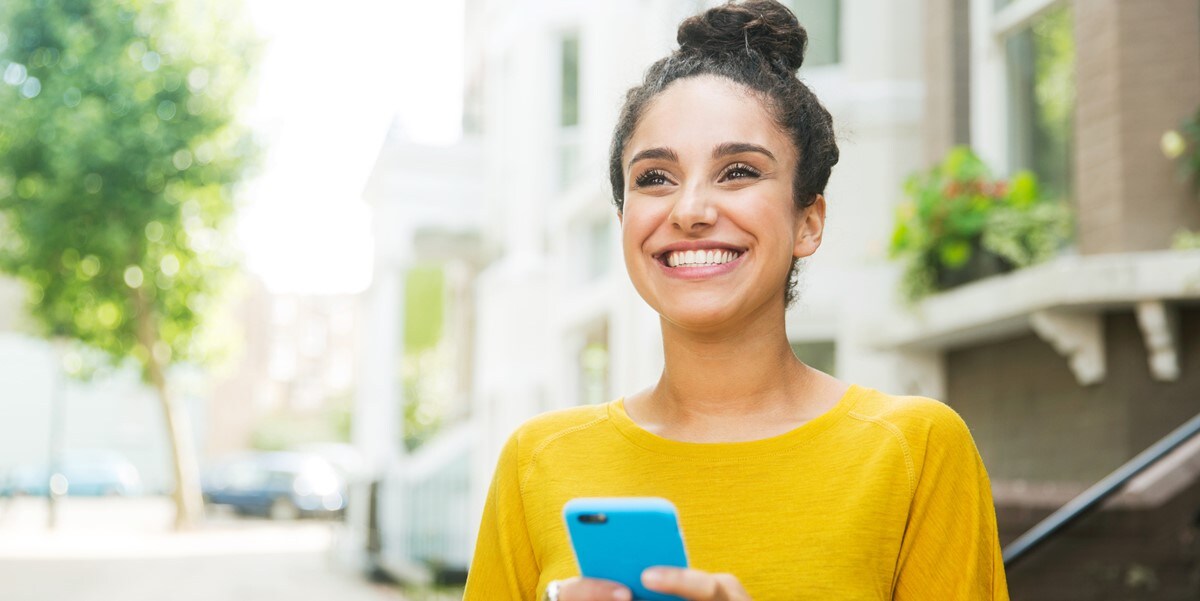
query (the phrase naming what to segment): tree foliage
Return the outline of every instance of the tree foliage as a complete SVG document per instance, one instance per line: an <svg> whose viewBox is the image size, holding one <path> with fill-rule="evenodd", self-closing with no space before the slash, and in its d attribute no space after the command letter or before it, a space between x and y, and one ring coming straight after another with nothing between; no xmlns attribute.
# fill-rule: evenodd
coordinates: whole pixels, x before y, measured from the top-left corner
<svg viewBox="0 0 1200 601"><path fill-rule="evenodd" d="M202 354L193 334L235 260L227 240L233 185L244 175L253 146L233 115L245 77L252 38L238 23L235 4L216 2L125 0L6 0L0 6L0 258L0 268L27 283L32 317L46 336L72 338L100 350L117 362L133 356L145 367L152 357L162 366Z"/></svg>
<svg viewBox="0 0 1200 601"><path fill-rule="evenodd" d="M252 45L233 4L211 0L3 0L0 11L0 269L27 284L32 319L46 337L81 342L118 365L134 358L160 399L173 458L177 527L187 527L201 515L197 465L186 414L172 401L166 375L171 363L202 358L198 329L233 268L235 259L228 241L233 189L248 166L253 145L234 117Z"/></svg>

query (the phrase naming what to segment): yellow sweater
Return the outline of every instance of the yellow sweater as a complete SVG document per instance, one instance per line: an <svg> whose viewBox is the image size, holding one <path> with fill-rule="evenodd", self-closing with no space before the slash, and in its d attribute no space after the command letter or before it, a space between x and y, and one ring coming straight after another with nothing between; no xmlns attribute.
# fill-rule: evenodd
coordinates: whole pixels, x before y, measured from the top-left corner
<svg viewBox="0 0 1200 601"><path fill-rule="evenodd" d="M687 443L661 438L641 428L626 415L622 401L551 412L528 421L510 437L502 452L488 497L465 595L466 600L537 600L549 581L579 575L562 518L563 504L577 496L659 496L675 503L692 568L737 575L754 600L1008 600L988 477L967 426L949 406L928 398L893 396L854 384L833 409L787 433L767 439L734 443Z"/></svg>

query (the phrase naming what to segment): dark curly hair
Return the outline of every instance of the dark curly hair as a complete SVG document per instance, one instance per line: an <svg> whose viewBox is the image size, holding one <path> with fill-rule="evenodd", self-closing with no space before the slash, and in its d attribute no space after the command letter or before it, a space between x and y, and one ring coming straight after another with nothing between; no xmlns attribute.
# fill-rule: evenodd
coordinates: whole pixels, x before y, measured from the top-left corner
<svg viewBox="0 0 1200 601"><path fill-rule="evenodd" d="M787 7L773 0L751 0L743 2L731 1L684 20L678 28L677 38L679 49L654 63L646 72L642 84L629 89L615 128L610 150L610 180L615 206L623 211L625 183L621 157L648 104L676 80L703 75L712 75L730 80L756 92L781 130L793 141L798 157L794 178L793 195L797 209L808 208L824 190L839 155L830 114L807 86L797 78L796 72L802 65L807 43L807 32ZM795 300L799 260L794 260L785 287L785 302L789 305Z"/></svg>

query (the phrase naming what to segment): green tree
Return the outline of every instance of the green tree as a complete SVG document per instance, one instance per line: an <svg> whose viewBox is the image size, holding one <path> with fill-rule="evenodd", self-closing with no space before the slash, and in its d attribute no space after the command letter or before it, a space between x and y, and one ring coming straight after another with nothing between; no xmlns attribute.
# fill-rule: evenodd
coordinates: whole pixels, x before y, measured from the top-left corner
<svg viewBox="0 0 1200 601"><path fill-rule="evenodd" d="M73 340L100 351L113 365L135 361L161 401L173 457L178 528L193 522L201 512L196 459L186 415L171 396L166 375L173 364L206 359L201 336L204 320L236 264L229 233L233 189L250 162L254 146L233 115L255 45L235 2L169 0L4 0L0 9L0 268L26 284L33 321L48 339Z"/></svg>

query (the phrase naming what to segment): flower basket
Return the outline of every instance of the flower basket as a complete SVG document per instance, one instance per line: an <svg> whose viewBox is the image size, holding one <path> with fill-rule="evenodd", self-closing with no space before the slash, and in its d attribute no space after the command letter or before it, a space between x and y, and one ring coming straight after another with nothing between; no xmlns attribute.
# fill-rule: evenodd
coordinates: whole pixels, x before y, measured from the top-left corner
<svg viewBox="0 0 1200 601"><path fill-rule="evenodd" d="M939 266L936 270L936 289L944 290L985 278L1003 274L1011 271L1016 267L1002 256L982 247L981 243L977 241L971 246L970 257L964 264L957 266Z"/></svg>

